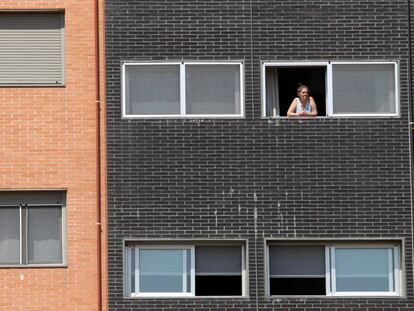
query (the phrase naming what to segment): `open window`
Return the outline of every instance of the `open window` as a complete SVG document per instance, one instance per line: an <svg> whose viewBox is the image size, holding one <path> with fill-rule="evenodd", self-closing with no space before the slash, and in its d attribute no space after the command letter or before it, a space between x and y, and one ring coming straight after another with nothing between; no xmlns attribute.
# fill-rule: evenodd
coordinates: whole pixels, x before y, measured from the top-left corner
<svg viewBox="0 0 414 311"><path fill-rule="evenodd" d="M401 277L400 248L398 244L375 243L370 244L362 243L356 243L352 244L344 243L316 244L293 244L289 245L269 243L268 248L268 295L315 295L338 296L396 296L401 295L400 283Z"/></svg>
<svg viewBox="0 0 414 311"><path fill-rule="evenodd" d="M309 87L310 93L316 103L319 116L349 117L366 116L397 116L399 112L399 99L398 62L344 62L334 61L332 62L313 62L293 63L265 62L262 66L262 83L263 117L286 117L289 106L297 94L297 87L303 84Z"/></svg>
<svg viewBox="0 0 414 311"><path fill-rule="evenodd" d="M298 65L297 66L281 64L273 66L269 64L264 66L264 97L266 101L265 110L265 116L270 117L287 116L287 112L292 101L297 95L297 86L304 85L308 86L311 91L311 95L317 104L318 114L320 117L326 115L325 107L326 105L326 64Z"/></svg>
<svg viewBox="0 0 414 311"><path fill-rule="evenodd" d="M213 245L203 244L188 244L180 245L162 244L158 245L144 244L128 244L126 249L127 253L126 264L127 296L132 297L152 297L211 296L244 296L245 262L243 245Z"/></svg>

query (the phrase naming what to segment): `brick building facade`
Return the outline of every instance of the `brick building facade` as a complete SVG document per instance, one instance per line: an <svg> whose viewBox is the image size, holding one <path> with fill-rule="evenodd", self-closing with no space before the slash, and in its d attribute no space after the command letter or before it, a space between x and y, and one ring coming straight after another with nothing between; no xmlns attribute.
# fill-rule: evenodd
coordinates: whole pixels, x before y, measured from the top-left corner
<svg viewBox="0 0 414 311"><path fill-rule="evenodd" d="M106 0L108 192L108 282L110 310L408 310L414 309L412 250L411 108L409 23L413 5L406 1L172 1ZM317 118L286 118L286 96L291 102L298 82L309 84L320 114Z"/></svg>
<svg viewBox="0 0 414 311"><path fill-rule="evenodd" d="M0 205L1 221L0 248L0 310L98 310L101 305L106 306L105 283L106 269L105 234L102 240L103 257L100 261L99 209L104 206L105 199L101 207L100 193L105 196L104 185L100 191L100 164L98 120L97 103L103 108L103 100L99 104L99 91L104 90L104 84L98 85L97 57L102 56L103 47L101 39L101 53L97 53L96 19L95 10L99 9L100 23L102 23L102 1L38 0L7 1L0 2L0 106ZM99 36L104 35L101 26Z"/></svg>

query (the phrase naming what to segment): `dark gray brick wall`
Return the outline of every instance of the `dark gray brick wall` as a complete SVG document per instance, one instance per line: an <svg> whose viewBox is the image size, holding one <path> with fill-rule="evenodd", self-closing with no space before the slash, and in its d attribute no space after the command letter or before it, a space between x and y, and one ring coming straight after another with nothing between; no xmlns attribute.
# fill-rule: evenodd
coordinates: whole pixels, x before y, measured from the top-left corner
<svg viewBox="0 0 414 311"><path fill-rule="evenodd" d="M293 310L414 310L411 225L408 80L409 53L407 2L377 0L345 1L325 0L301 1L253 0L216 0L106 0L108 183L109 249L109 304L111 310ZM300 238L349 239L386 238L404 239L405 254L404 258L407 298L269 298L264 295L264 238ZM394 60L400 61L401 118L322 118L298 121L289 119L269 120L260 118L260 62L264 60ZM123 238L186 239L247 239L249 247L249 298L123 299L122 258L122 242ZM178 60L243 60L245 64L245 90L246 118L238 120L121 120L121 99L120 74L121 62L127 60ZM255 233L255 209L257 213L257 233Z"/></svg>

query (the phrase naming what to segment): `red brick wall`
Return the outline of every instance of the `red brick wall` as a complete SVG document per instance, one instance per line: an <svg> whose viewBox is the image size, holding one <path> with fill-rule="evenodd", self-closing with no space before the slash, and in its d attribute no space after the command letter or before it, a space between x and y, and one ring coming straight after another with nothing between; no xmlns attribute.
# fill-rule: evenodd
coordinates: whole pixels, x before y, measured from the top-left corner
<svg viewBox="0 0 414 311"><path fill-rule="evenodd" d="M0 87L0 189L67 189L67 268L0 268L0 310L85 310L90 311L97 310L98 294L96 212L97 201L96 180L97 163L96 158L96 111L95 92L96 88L95 69L94 6L93 0L41 1L17 0L2 0L0 4L0 10L30 10L65 9L65 87ZM106 273L103 273L103 307L106 308ZM105 256L101 256L104 261L103 272L106 271ZM102 78L101 88L103 93L104 86ZM102 155L106 154L102 146Z"/></svg>

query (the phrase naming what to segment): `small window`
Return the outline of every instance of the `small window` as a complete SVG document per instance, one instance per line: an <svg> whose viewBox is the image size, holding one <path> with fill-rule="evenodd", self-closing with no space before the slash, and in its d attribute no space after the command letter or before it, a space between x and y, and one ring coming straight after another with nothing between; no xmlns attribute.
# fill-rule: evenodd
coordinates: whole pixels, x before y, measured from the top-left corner
<svg viewBox="0 0 414 311"><path fill-rule="evenodd" d="M173 293L178 294L187 294L191 293L191 268L192 270L191 250L183 248L171 249L142 249L138 249L138 279L137 286L140 293L164 293L169 294Z"/></svg>
<svg viewBox="0 0 414 311"><path fill-rule="evenodd" d="M63 211L65 203L65 197L63 192L56 192L32 191L24 192L17 191L13 192L0 192L0 265L44 265L63 264Z"/></svg>
<svg viewBox="0 0 414 311"><path fill-rule="evenodd" d="M308 246L304 245L298 246L283 246L269 246L269 274L270 280L269 285L270 295L326 295L325 251L325 246Z"/></svg>
<svg viewBox="0 0 414 311"><path fill-rule="evenodd" d="M266 99L265 112L265 116L270 117L287 116L287 112L292 101L297 95L297 87L300 85L307 85L311 91L311 95L317 104L318 116L326 116L326 65L300 66L285 66L281 65L277 66L264 66L265 70L264 91L265 91L264 98Z"/></svg>
<svg viewBox="0 0 414 311"><path fill-rule="evenodd" d="M127 276L127 291L129 296L161 296L165 297L178 296L243 296L244 263L242 246L235 246L187 245L183 246L167 245L128 245L127 250L126 272Z"/></svg>
<svg viewBox="0 0 414 311"><path fill-rule="evenodd" d="M345 245L339 243L327 245L276 245L270 244L268 248L269 271L268 290L270 295L317 295L340 296L395 296L400 295L400 270L399 245Z"/></svg>
<svg viewBox="0 0 414 311"><path fill-rule="evenodd" d="M1 43L0 64L0 85L62 85L64 82L64 16L62 12L2 12L0 15L0 39Z"/></svg>
<svg viewBox="0 0 414 311"><path fill-rule="evenodd" d="M199 63L183 62L181 63L123 63L123 116L141 118L158 117L243 117L243 100L242 63Z"/></svg>
<svg viewBox="0 0 414 311"><path fill-rule="evenodd" d="M334 63L332 66L332 89L333 95L332 106L333 104L332 113L335 115L358 115L371 114L376 115L387 114L394 115L397 113L396 80L395 64L386 63L384 64L348 64Z"/></svg>
<svg viewBox="0 0 414 311"><path fill-rule="evenodd" d="M263 63L262 74L262 81L263 117L285 117L291 103L297 96L297 86L306 85L310 90L310 96L314 98L319 116L397 116L399 112L398 107L399 98L398 89L398 64L394 62L311 62L307 63Z"/></svg>
<svg viewBox="0 0 414 311"><path fill-rule="evenodd" d="M331 247L332 284L332 294L351 295L355 293L367 293L367 295L374 293L398 293L399 284L397 281L399 278L399 262L398 249L390 247L374 247L370 248L342 247Z"/></svg>
<svg viewBox="0 0 414 311"><path fill-rule="evenodd" d="M195 281L196 286L195 290L196 296L237 296L242 295L242 261L241 250L239 246L200 246L195 248Z"/></svg>

